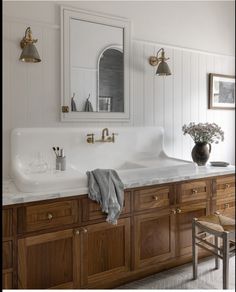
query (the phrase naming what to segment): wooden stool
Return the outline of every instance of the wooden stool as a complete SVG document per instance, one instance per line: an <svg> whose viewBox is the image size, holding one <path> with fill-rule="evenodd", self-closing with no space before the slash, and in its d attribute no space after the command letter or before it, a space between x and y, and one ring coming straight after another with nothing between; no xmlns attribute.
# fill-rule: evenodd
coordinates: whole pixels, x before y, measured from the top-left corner
<svg viewBox="0 0 236 292"><path fill-rule="evenodd" d="M229 258L235 255L235 220L232 219L225 216L215 214L198 218L194 218L192 222L192 236L193 258L193 279L197 279L198 252L198 246L210 252L215 255L215 268L219 270L219 258L223 260L223 289L228 289L229 283ZM214 243L206 240L208 239L214 237Z"/></svg>

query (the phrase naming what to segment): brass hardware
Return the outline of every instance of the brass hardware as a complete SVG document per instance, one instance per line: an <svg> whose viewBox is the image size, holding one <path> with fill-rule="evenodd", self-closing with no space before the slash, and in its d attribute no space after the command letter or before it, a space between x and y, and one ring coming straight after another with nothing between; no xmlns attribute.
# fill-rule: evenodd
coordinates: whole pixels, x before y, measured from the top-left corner
<svg viewBox="0 0 236 292"><path fill-rule="evenodd" d="M230 204L229 206L229 203L228 203L224 204L225 209L226 208L229 208Z"/></svg>
<svg viewBox="0 0 236 292"><path fill-rule="evenodd" d="M105 140L105 135L108 136L109 136L109 132L108 128L104 128L102 131L102 140Z"/></svg>
<svg viewBox="0 0 236 292"><path fill-rule="evenodd" d="M182 212L182 210L178 208L176 209L176 213L178 213L178 214Z"/></svg>
<svg viewBox="0 0 236 292"><path fill-rule="evenodd" d="M176 210L174 208L173 210L172 208L171 213L175 215L176 214Z"/></svg>
<svg viewBox="0 0 236 292"><path fill-rule="evenodd" d="M119 135L117 134L119 133L112 133L112 137L111 140L114 144L115 140L115 136Z"/></svg>
<svg viewBox="0 0 236 292"><path fill-rule="evenodd" d="M62 106L62 112L64 113L68 113L69 111L69 106Z"/></svg>
<svg viewBox="0 0 236 292"><path fill-rule="evenodd" d="M82 228L82 232L85 233L87 233L87 229L86 228Z"/></svg>
<svg viewBox="0 0 236 292"><path fill-rule="evenodd" d="M192 194L197 194L198 190L197 192L197 189L192 189Z"/></svg>
<svg viewBox="0 0 236 292"><path fill-rule="evenodd" d="M26 27L28 28L25 31L25 35L20 42L20 46L22 50L19 60L25 62L29 62L36 63L41 61L40 57L36 48L34 44L35 43L39 40L35 39L33 39L32 34L31 28L30 27Z"/></svg>
<svg viewBox="0 0 236 292"><path fill-rule="evenodd" d="M25 32L25 36L22 39L20 43L20 47L23 49L28 43L35 43L39 40L37 39L33 39L32 34L31 28L29 27L28 27Z"/></svg>
<svg viewBox="0 0 236 292"><path fill-rule="evenodd" d="M230 186L230 184L225 184L225 188L229 188Z"/></svg>
<svg viewBox="0 0 236 292"><path fill-rule="evenodd" d="M157 201L158 200L158 196L153 196L153 199Z"/></svg>
<svg viewBox="0 0 236 292"><path fill-rule="evenodd" d="M92 143L93 145L94 141L94 134L93 133L91 134L87 134L88 139L87 137L87 143Z"/></svg>
<svg viewBox="0 0 236 292"><path fill-rule="evenodd" d="M220 211L215 211L214 214L216 215L220 215Z"/></svg>
<svg viewBox="0 0 236 292"><path fill-rule="evenodd" d="M78 229L74 231L75 236L76 235L79 235L80 234L80 230Z"/></svg>
<svg viewBox="0 0 236 292"><path fill-rule="evenodd" d="M151 56L149 59L149 64L153 66L157 66L157 65L159 62L157 57L155 56Z"/></svg>
<svg viewBox="0 0 236 292"><path fill-rule="evenodd" d="M47 216L48 220L52 220L53 216L51 213L48 213Z"/></svg>

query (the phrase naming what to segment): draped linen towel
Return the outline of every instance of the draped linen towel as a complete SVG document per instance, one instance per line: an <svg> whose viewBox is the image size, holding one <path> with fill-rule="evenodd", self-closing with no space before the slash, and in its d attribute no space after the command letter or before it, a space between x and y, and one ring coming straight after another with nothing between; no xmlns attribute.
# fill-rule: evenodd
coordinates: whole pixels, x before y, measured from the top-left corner
<svg viewBox="0 0 236 292"><path fill-rule="evenodd" d="M88 177L88 190L89 188L88 196L90 199L95 201L99 203L102 209L102 211L108 214L106 221L109 223L116 225L117 224L117 220L121 212L123 207L124 197L124 186L118 175L116 171L111 169L96 169L92 171L87 171L86 173Z"/></svg>

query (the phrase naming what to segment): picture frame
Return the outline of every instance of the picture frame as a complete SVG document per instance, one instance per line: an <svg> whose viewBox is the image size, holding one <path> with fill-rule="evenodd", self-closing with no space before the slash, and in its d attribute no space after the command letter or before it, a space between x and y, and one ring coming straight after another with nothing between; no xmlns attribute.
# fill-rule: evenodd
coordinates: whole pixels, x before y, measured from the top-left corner
<svg viewBox="0 0 236 292"><path fill-rule="evenodd" d="M209 76L209 99L208 108L211 109L235 109L235 76L226 75L210 73Z"/></svg>

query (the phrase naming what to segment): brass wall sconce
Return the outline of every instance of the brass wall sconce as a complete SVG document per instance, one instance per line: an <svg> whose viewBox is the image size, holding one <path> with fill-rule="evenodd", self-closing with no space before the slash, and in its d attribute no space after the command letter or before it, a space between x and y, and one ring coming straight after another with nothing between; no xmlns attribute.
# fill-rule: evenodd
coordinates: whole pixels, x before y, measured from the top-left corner
<svg viewBox="0 0 236 292"><path fill-rule="evenodd" d="M167 63L165 62L170 58L165 58L165 53L163 48L162 48L160 49L159 49L156 56L151 56L149 59L149 61L150 65L155 66L157 66L156 75L161 76L171 75L171 72ZM159 52L161 52L161 56L159 58L158 56Z"/></svg>
<svg viewBox="0 0 236 292"><path fill-rule="evenodd" d="M39 40L35 39L33 39L32 34L31 28L29 27L28 27L25 32L25 35L21 41L20 44L22 51L21 55L19 59L20 60L24 62L34 62L32 63L40 62L41 60L39 56L38 52L34 44L35 43Z"/></svg>

